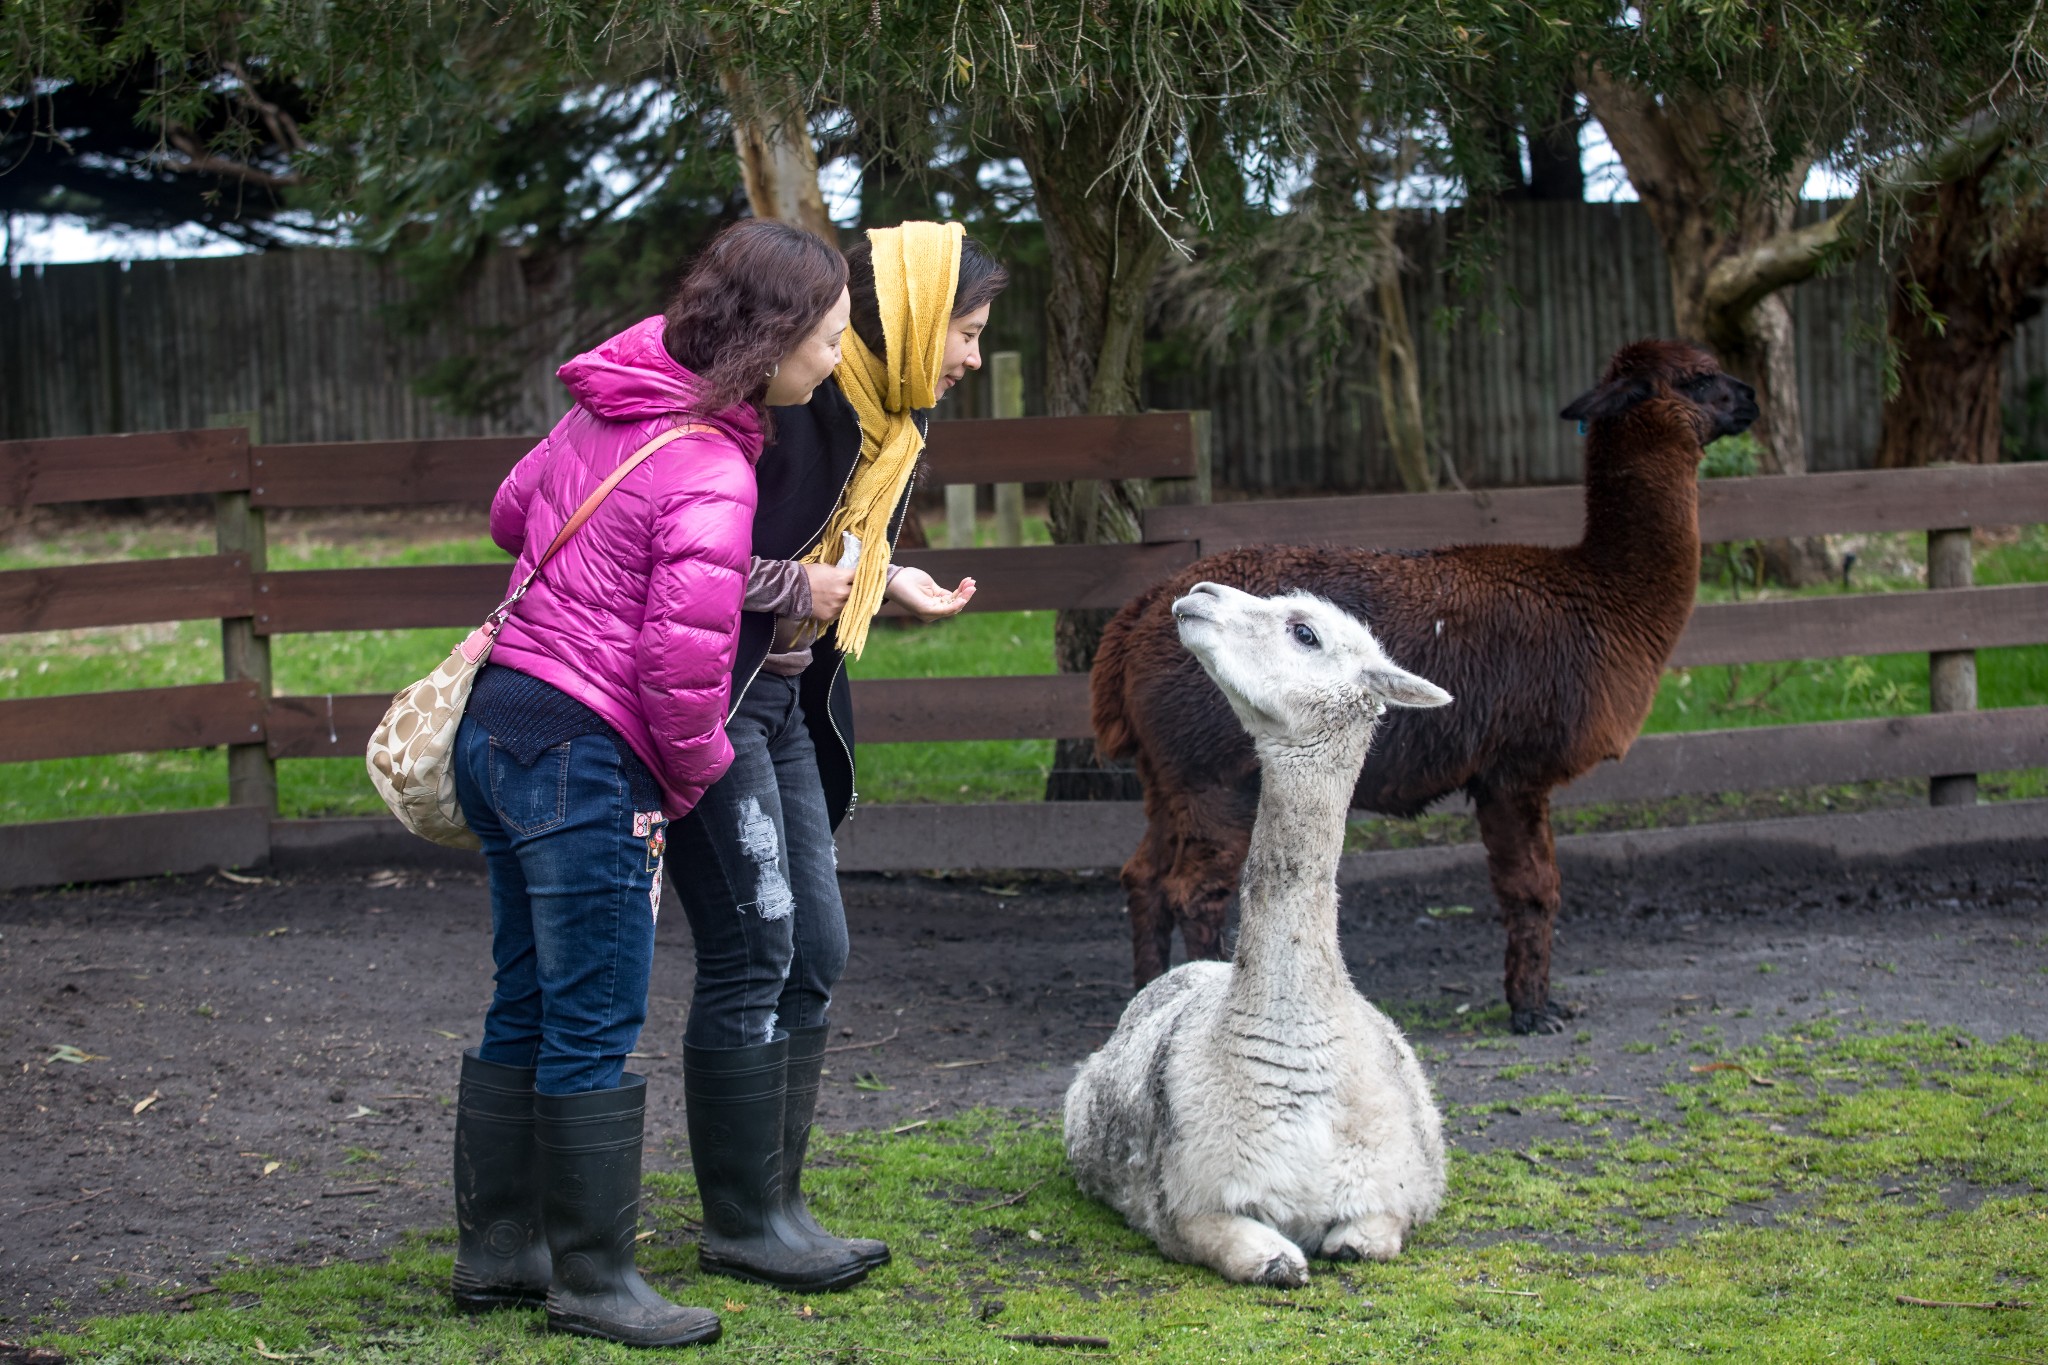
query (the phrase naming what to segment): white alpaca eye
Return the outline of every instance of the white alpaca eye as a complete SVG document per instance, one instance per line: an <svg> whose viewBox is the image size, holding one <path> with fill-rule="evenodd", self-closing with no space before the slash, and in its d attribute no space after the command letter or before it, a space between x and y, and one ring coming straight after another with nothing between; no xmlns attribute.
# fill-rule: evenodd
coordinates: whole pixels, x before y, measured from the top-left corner
<svg viewBox="0 0 2048 1365"><path fill-rule="evenodd" d="M1305 623L1297 622L1291 626L1291 632L1295 640L1302 645L1309 648L1319 648L1319 638L1313 629Z"/></svg>

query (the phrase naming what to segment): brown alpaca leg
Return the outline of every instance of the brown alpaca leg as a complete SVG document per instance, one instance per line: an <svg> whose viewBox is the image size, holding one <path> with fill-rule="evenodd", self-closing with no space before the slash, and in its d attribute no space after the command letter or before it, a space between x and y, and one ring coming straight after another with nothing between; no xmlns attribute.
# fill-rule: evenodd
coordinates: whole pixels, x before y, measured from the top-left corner
<svg viewBox="0 0 2048 1365"><path fill-rule="evenodd" d="M1164 896L1163 883L1171 862L1172 839L1159 822L1150 822L1138 849L1122 869L1121 880L1127 895L1127 909L1133 946L1133 989L1140 989L1165 971L1169 958L1174 915Z"/></svg>
<svg viewBox="0 0 2048 1365"><path fill-rule="evenodd" d="M1255 798L1230 788L1212 788L1187 797L1180 812L1182 837L1174 851L1173 865L1163 884L1165 899L1180 929L1189 961L1225 959L1223 940L1228 903L1238 888L1241 870L1248 851L1251 824L1255 813Z"/></svg>
<svg viewBox="0 0 2048 1365"><path fill-rule="evenodd" d="M1561 1032L1566 1014L1549 1000L1549 981L1553 931L1560 900L1560 883L1549 821L1547 792L1481 793L1477 799L1479 829L1487 851L1490 874L1507 933L1504 981L1513 1030L1518 1033Z"/></svg>
<svg viewBox="0 0 2048 1365"><path fill-rule="evenodd" d="M1234 851L1208 842L1185 847L1167 884L1167 902L1181 931L1188 961L1226 959L1223 942L1228 904L1236 889L1244 855L1243 849Z"/></svg>

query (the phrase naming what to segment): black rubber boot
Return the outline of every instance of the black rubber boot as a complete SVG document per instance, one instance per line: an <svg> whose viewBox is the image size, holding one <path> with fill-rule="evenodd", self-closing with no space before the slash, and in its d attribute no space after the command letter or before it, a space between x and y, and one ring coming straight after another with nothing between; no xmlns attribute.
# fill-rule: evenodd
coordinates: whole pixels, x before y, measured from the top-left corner
<svg viewBox="0 0 2048 1365"><path fill-rule="evenodd" d="M782 1149L781 1186L790 1217L816 1240L842 1245L871 1269L886 1265L892 1257L888 1246L876 1238L839 1238L825 1230L813 1216L802 1193L801 1178L817 1103L828 1025L789 1030Z"/></svg>
<svg viewBox="0 0 2048 1365"><path fill-rule="evenodd" d="M553 1270L546 1299L548 1329L635 1346L669 1347L712 1342L721 1335L720 1319L711 1311L674 1305L645 1283L635 1267L645 1110L645 1077L627 1074L621 1088L563 1096L535 1095L535 1138L541 1154L544 1218Z"/></svg>
<svg viewBox="0 0 2048 1365"><path fill-rule="evenodd" d="M512 1307L539 1307L545 1303L551 1264L543 1233L537 1159L533 1136L534 1070L484 1062L470 1049L462 1057L454 1146L454 1186L459 1238L451 1284L455 1307L469 1313Z"/></svg>
<svg viewBox="0 0 2048 1365"><path fill-rule="evenodd" d="M870 1268L845 1242L815 1238L792 1218L782 1193L783 1145L788 1042L788 1038L740 1049L684 1048L686 1103L692 1160L705 1216L699 1247L700 1267L708 1272L799 1291L822 1291L848 1287L865 1277Z"/></svg>

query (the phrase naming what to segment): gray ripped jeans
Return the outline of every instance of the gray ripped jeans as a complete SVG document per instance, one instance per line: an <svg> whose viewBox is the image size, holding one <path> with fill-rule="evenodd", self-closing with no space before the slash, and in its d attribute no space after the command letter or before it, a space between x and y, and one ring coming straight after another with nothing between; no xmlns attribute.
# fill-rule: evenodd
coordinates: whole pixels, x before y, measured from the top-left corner
<svg viewBox="0 0 2048 1365"><path fill-rule="evenodd" d="M831 991L848 961L848 937L836 876L833 842L812 742L798 700L798 679L762 673L753 680L726 729L735 757L731 767L688 815L668 826L667 864L695 942L696 978L684 1042L702 1048L737 1048L770 1041L782 1031L824 1024Z"/></svg>

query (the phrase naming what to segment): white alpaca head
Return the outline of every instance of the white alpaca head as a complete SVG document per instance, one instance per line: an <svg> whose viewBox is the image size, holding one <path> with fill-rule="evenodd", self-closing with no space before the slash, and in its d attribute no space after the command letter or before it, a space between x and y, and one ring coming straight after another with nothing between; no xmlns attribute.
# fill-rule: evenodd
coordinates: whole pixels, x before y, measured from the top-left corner
<svg viewBox="0 0 2048 1365"><path fill-rule="evenodd" d="M1171 605L1181 641L1196 657L1255 741L1314 742L1376 719L1385 706L1436 707L1452 701L1448 692L1390 662L1367 626L1328 601L1303 591L1263 599L1217 583L1201 582Z"/></svg>

